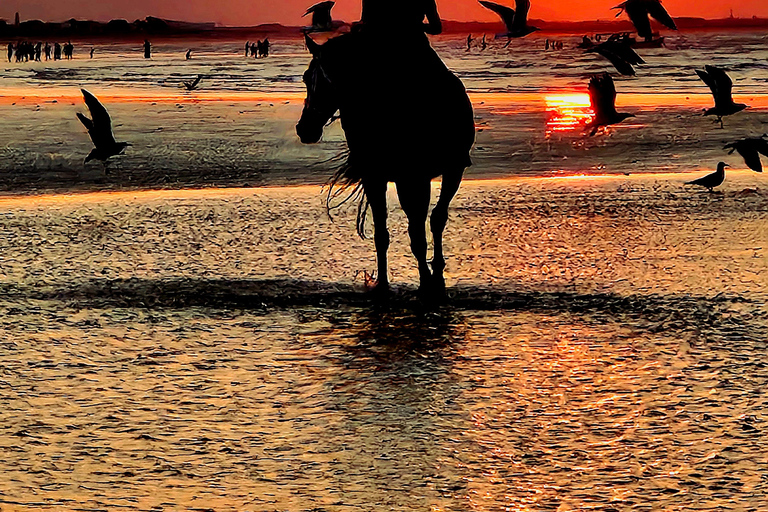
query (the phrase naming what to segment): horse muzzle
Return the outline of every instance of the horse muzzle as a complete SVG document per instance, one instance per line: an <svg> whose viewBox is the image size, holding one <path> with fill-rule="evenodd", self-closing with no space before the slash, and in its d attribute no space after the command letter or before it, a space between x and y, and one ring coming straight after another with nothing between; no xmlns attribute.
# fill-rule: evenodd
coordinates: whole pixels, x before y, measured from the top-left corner
<svg viewBox="0 0 768 512"><path fill-rule="evenodd" d="M322 136L323 130L323 124L316 125L305 122L302 118L296 126L296 132L303 144L313 144L319 142Z"/></svg>

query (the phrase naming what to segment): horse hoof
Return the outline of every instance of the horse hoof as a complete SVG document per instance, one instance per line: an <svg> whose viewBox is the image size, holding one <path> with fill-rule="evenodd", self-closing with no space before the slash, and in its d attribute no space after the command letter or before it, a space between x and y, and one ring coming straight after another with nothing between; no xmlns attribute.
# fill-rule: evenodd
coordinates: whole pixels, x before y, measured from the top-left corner
<svg viewBox="0 0 768 512"><path fill-rule="evenodd" d="M367 295L375 299L379 299L384 298L388 296L390 292L390 287L388 282L376 282L373 286L368 289Z"/></svg>

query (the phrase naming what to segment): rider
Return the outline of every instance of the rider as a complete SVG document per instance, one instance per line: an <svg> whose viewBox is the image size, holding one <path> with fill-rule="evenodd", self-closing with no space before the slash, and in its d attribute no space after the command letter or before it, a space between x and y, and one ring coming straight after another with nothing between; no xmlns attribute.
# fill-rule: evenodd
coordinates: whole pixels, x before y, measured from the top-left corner
<svg viewBox="0 0 768 512"><path fill-rule="evenodd" d="M442 33L442 24L437 9L435 0L363 0L361 23L366 29L385 30L390 32L428 34L435 35ZM426 16L427 23L423 23Z"/></svg>

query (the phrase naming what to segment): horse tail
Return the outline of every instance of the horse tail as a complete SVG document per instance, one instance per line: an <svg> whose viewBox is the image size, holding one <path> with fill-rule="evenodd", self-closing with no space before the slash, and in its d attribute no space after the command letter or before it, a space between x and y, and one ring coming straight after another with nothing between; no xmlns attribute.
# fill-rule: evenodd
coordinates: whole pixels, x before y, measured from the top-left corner
<svg viewBox="0 0 768 512"><path fill-rule="evenodd" d="M332 177L327 183L328 191L326 195L326 210L331 219L331 212L352 201L357 201L356 228L358 234L362 239L366 239L365 230L365 224L369 203L363 187L362 176L356 171L349 158L349 151L347 150L326 161L334 164Z"/></svg>

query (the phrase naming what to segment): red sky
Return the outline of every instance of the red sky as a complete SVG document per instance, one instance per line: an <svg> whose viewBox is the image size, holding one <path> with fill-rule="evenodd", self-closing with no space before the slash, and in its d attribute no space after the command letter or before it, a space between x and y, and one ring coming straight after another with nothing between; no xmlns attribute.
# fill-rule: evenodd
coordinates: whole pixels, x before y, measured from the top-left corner
<svg viewBox="0 0 768 512"><path fill-rule="evenodd" d="M0 5L0 19L13 20L14 12L19 11L22 19L41 19L53 21L62 21L72 17L105 20L113 18L125 18L131 20L151 15L167 18L194 21L212 21L231 26L240 26L274 22L290 25L301 25L305 21L300 16L306 8L317 0L1 0ZM768 18L768 0L733 0L730 4L721 0L665 0L664 4L672 16L727 17L731 7L735 16L742 17L760 16ZM610 8L622 0L532 0L531 17L550 20L580 20L607 19L612 17ZM437 0L442 19L490 21L496 20L495 15L479 5L476 0ZM334 18L353 21L359 18L361 0L338 0L333 12ZM512 6L515 0L495 0Z"/></svg>

